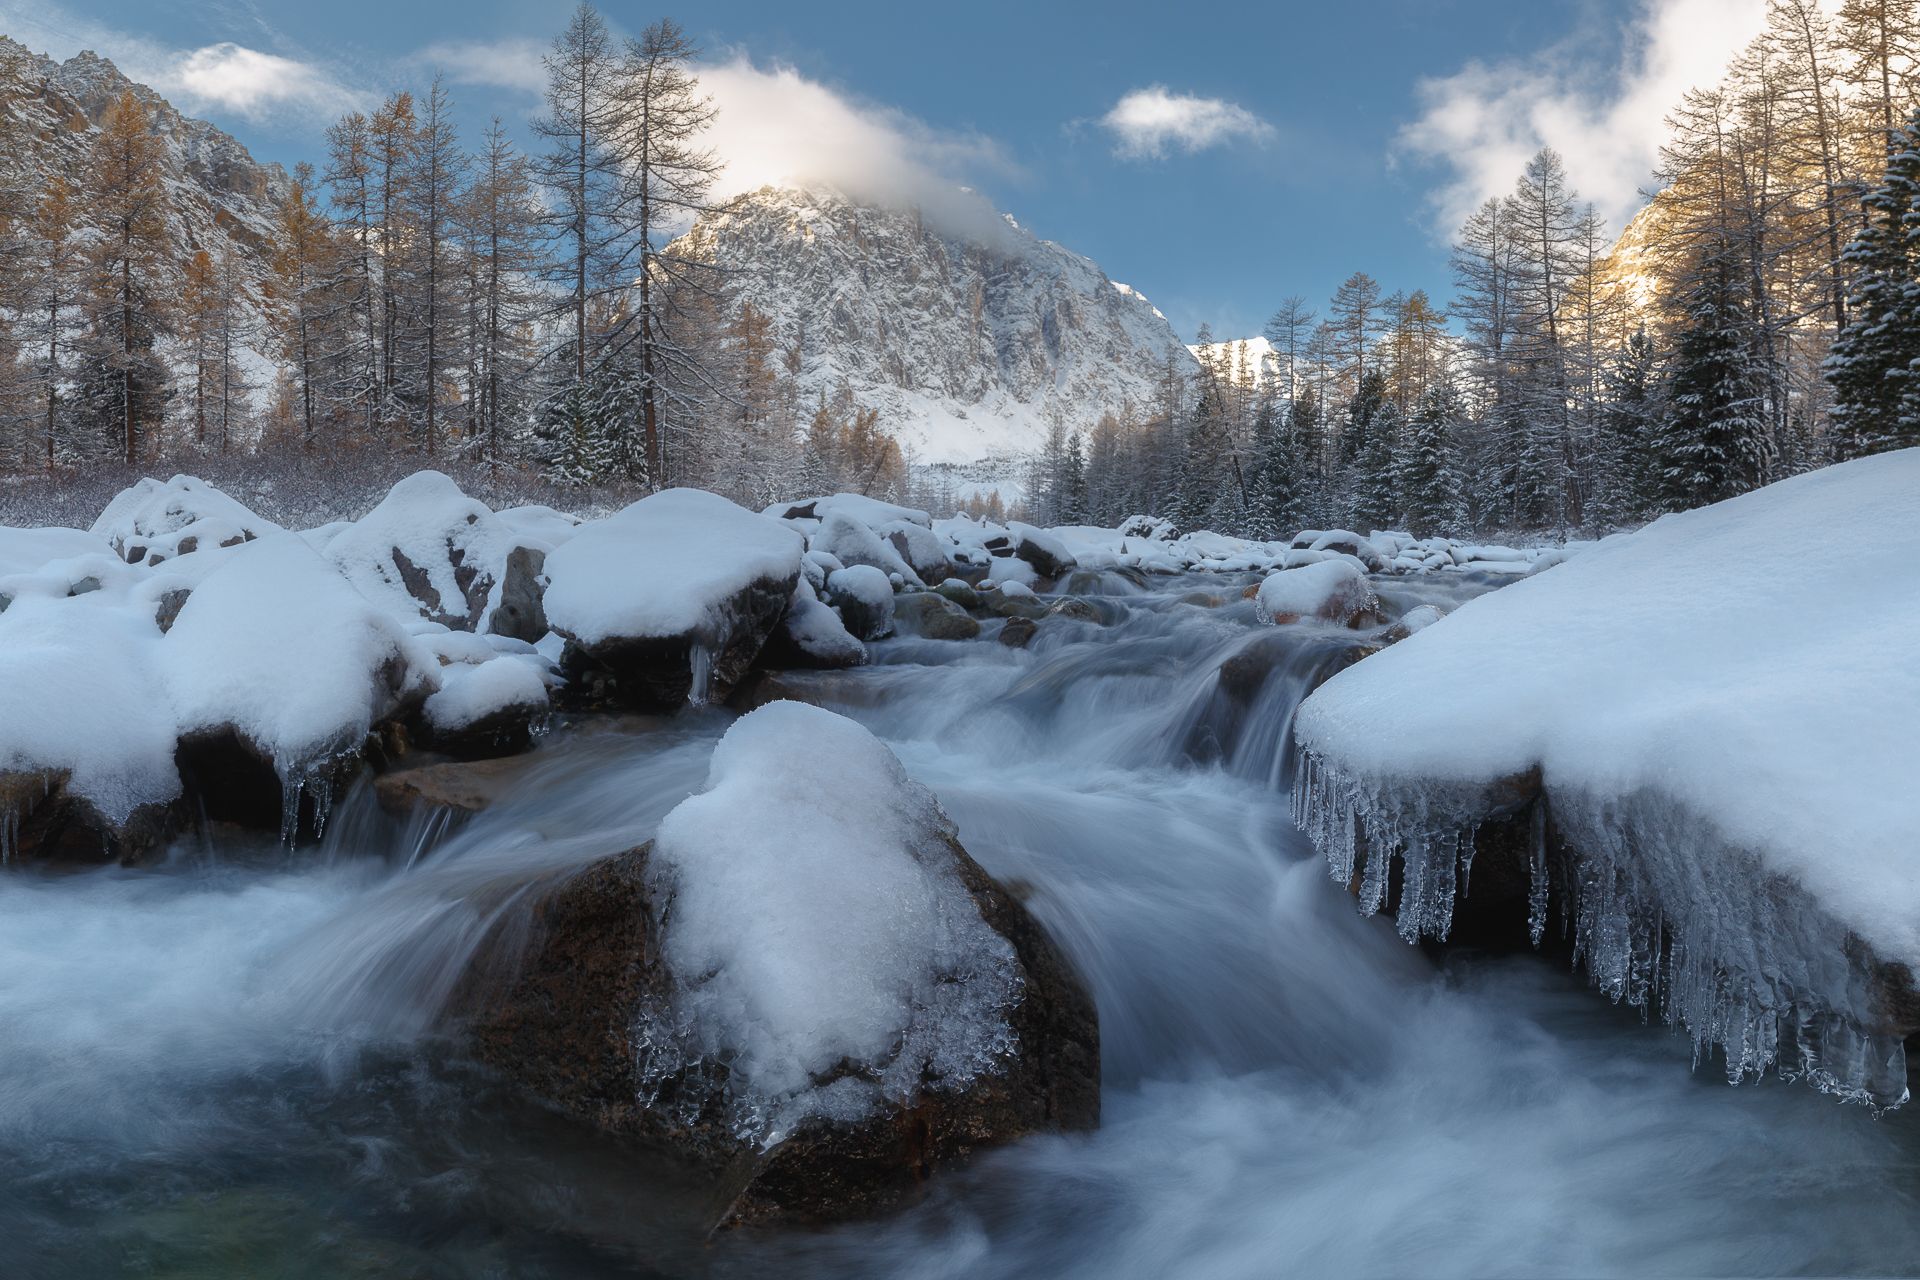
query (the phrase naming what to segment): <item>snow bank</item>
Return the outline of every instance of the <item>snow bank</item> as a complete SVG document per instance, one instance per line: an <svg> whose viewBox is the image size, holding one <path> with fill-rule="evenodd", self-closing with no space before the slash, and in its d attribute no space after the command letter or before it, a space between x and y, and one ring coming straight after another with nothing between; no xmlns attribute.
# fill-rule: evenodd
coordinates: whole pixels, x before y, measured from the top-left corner
<svg viewBox="0 0 1920 1280"><path fill-rule="evenodd" d="M693 489L674 489L651 495L608 517L582 525L546 559L545 613L552 627L585 645L617 638L652 638L697 634L714 641L729 625L727 602L757 583L790 583L799 575L803 540L778 522L748 511L717 495Z"/></svg>
<svg viewBox="0 0 1920 1280"><path fill-rule="evenodd" d="M113 498L89 531L109 542L116 553L131 563L155 564L200 549L238 544L281 531L279 526L255 514L242 504L197 478L178 474L164 484L146 477Z"/></svg>
<svg viewBox="0 0 1920 1280"><path fill-rule="evenodd" d="M671 1015L643 1028L643 1085L657 1085L696 1061L726 1062L736 1136L769 1147L811 1114L854 1123L884 1101L909 1102L929 1079L950 1088L992 1068L1015 1048L1005 1015L1022 988L1011 945L984 922L958 873L949 825L930 793L910 779L888 748L859 724L815 707L776 701L735 722L714 751L706 791L683 802L662 821L649 867L663 911L662 954L675 979Z"/></svg>
<svg viewBox="0 0 1920 1280"><path fill-rule="evenodd" d="M1920 633L1920 449L1839 465L1609 539L1555 569L1471 601L1437 624L1334 677L1302 705L1295 730L1306 757L1296 804L1339 877L1352 875L1356 822L1372 847L1402 850L1408 887L1399 910L1403 934L1445 933L1453 902L1456 852L1470 858L1473 826L1493 814L1497 797L1537 770L1554 826L1584 859L1571 912L1590 975L1616 998L1664 1003L1701 1041L1725 1044L1734 1077L1778 1064L1845 1095L1894 1102L1906 1095L1898 1038L1885 1036L1873 978L1846 939L1857 936L1876 957L1920 971L1920 788L1913 782L1920 676L1908 638ZM1535 848L1534 932L1544 928L1549 868L1544 845ZM1382 905L1384 858L1363 887L1363 906Z"/></svg>

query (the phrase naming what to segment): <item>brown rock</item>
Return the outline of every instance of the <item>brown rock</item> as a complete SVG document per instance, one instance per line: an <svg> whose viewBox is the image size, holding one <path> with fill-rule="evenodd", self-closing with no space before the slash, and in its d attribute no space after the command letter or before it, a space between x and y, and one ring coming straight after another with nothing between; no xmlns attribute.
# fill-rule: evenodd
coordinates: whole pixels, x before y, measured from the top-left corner
<svg viewBox="0 0 1920 1280"><path fill-rule="evenodd" d="M809 1121L768 1152L741 1143L725 1122L724 1070L689 1071L668 1081L653 1106L642 1106L633 1029L642 1010L668 1000L671 980L651 939L657 914L645 876L650 845L607 858L556 881L537 898L526 926L503 926L483 951L456 1000L478 1056L547 1101L611 1133L659 1143L708 1169L716 1181L715 1227L762 1222L825 1222L878 1212L913 1197L936 1168L1032 1133L1095 1128L1099 1117L1098 1027L1094 1006L1078 976L1029 912L950 841L962 879L987 922L1012 944L1022 971L1022 998L1007 1014L1020 1046L998 1071L947 1090L930 1083L910 1107L893 1107L858 1125Z"/></svg>

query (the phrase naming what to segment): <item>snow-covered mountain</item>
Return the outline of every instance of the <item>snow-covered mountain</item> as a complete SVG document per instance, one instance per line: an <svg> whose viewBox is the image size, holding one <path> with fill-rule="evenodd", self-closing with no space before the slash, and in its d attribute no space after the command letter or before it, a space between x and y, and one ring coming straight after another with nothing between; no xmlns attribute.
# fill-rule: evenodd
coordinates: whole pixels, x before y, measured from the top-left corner
<svg viewBox="0 0 1920 1280"><path fill-rule="evenodd" d="M1191 345L1189 349L1197 361L1213 361L1229 379L1244 385L1256 386L1284 372L1281 355L1263 335L1247 338L1226 340Z"/></svg>
<svg viewBox="0 0 1920 1280"><path fill-rule="evenodd" d="M1169 360L1184 374L1195 368L1192 357L1163 316L1138 292L1110 280L1094 262L1022 229L1012 218L967 221L860 203L824 186L763 188L700 220L681 242L681 250L727 267L735 295L771 317L782 344L799 344L803 388L810 394L846 383L860 403L874 407L919 463L966 463L1031 451L1044 443L1051 424L1088 429L1105 413L1145 409L1159 401Z"/></svg>
<svg viewBox="0 0 1920 1280"><path fill-rule="evenodd" d="M210 123L184 116L152 89L127 79L111 62L88 51L60 63L0 35L0 167L33 192L57 174L79 181L89 160L99 120L121 93L131 91L150 111L155 133L160 137L170 204L170 233L187 251L233 244L252 283L264 272L277 207L290 183L280 166L258 163L240 142Z"/></svg>

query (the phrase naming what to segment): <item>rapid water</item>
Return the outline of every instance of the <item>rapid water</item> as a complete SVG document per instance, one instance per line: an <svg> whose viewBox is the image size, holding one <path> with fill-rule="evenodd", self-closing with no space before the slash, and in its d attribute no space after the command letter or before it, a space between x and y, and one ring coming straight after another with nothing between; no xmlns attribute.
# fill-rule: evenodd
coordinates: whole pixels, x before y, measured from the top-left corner
<svg viewBox="0 0 1920 1280"><path fill-rule="evenodd" d="M268 842L215 838L148 870L0 876L0 1277L305 1276L910 1275L914 1276L1697 1275L1905 1273L1920 1255L1920 1126L1911 1110L1879 1118L1791 1085L1727 1088L1714 1070L1690 1072L1687 1040L1611 1006L1548 960L1410 949L1383 919L1362 919L1288 819L1286 732L1308 683L1352 643L1347 633L1285 638L1258 626L1235 581L1189 578L1140 592L1115 579L1107 627L1051 621L1025 653L991 643L887 642L866 670L789 679L790 686L869 725L941 799L977 860L1019 891L1079 964L1099 1001L1104 1055L1104 1126L1094 1135L1027 1141L938 1179L925 1202L891 1220L830 1231L700 1239L698 1189L676 1170L610 1143L499 1088L433 1033L435 1014L482 935L517 912L548 877L644 840L664 813L699 784L730 713L717 709L556 734L534 755L508 799L462 827L387 822L364 794L343 799L324 847L286 856ZM1466 590L1427 582L1400 587L1394 609Z"/></svg>

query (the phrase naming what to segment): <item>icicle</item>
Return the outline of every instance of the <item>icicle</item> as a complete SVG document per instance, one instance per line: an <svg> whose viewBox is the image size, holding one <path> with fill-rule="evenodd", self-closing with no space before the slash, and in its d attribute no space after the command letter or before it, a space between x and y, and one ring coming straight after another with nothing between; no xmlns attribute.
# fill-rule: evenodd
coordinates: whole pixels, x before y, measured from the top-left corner
<svg viewBox="0 0 1920 1280"><path fill-rule="evenodd" d="M1528 928L1532 945L1538 949L1544 936L1549 890L1546 856L1546 807L1544 801L1537 801L1532 807L1530 822L1530 875Z"/></svg>
<svg viewBox="0 0 1920 1280"><path fill-rule="evenodd" d="M687 704L692 707L706 706L711 696L712 663L712 651L704 644L695 642L689 651L690 681Z"/></svg>
<svg viewBox="0 0 1920 1280"><path fill-rule="evenodd" d="M1554 796L1553 819L1564 854L1549 868L1546 804L1533 805L1528 829L1528 927L1534 945L1542 943L1556 875L1565 886L1558 905L1576 964L1607 997L1689 1030L1696 1069L1720 1049L1729 1081L1757 1079L1770 1070L1848 1100L1886 1109L1907 1101L1904 1047L1898 1037L1876 1031L1882 981L1847 941L1849 933L1802 893L1659 797L1638 795L1602 801ZM1386 905L1395 857L1403 864L1397 930L1410 941L1448 936L1455 906L1470 884L1479 802L1475 793L1408 786L1404 795L1343 773L1322 758L1299 749L1292 796L1295 820L1324 855L1331 875L1354 891L1360 911L1371 915Z"/></svg>

